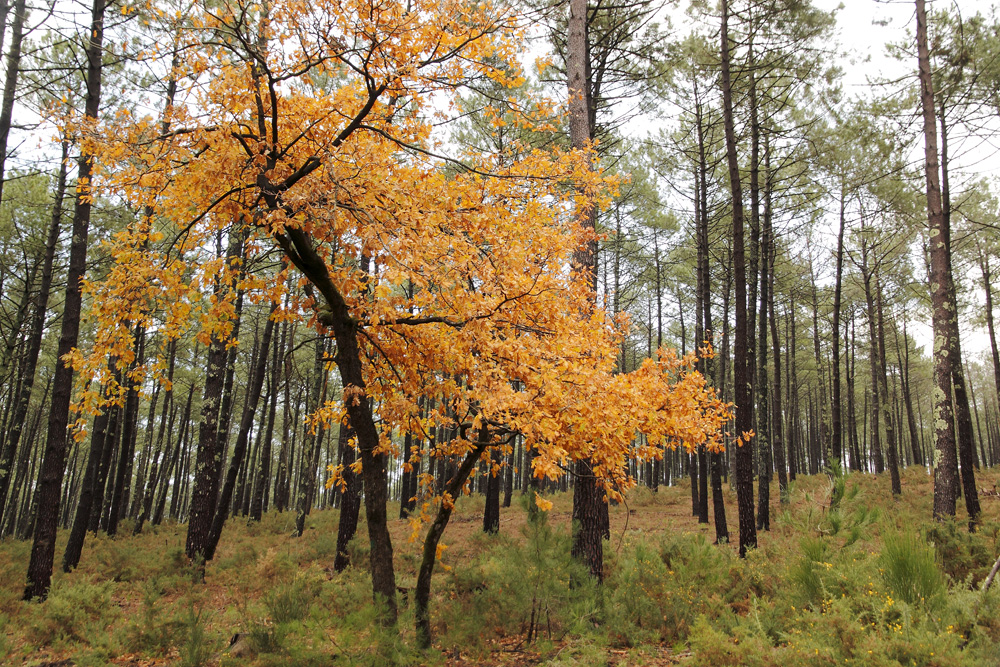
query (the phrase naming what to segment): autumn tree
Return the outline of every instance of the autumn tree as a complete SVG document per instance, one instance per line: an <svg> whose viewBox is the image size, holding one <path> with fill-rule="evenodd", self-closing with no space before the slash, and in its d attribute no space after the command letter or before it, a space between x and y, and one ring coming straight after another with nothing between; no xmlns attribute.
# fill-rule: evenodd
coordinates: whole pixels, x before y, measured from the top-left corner
<svg viewBox="0 0 1000 667"><path fill-rule="evenodd" d="M676 442L717 446L718 427L729 415L695 372L665 352L630 375L612 372L623 325L593 305L591 279L566 267L590 236L582 232L572 211L602 205L606 186L586 151L473 152L446 159L436 157L430 99L455 95L464 82L484 77L517 83L518 17L501 7L453 2L402 12L327 5L308 13L283 4L266 7L226 4L198 14L193 25L211 38L187 51L180 71L213 73L207 88L191 78L177 82L198 103L171 109L171 131L162 133L153 119L117 123L113 132L101 132L103 187L152 212L118 236L109 251L116 268L93 288L98 333L92 354L77 357L86 376L105 379L105 358L129 355L133 325L156 312L169 336L193 329L209 350L209 384L217 387L238 291L273 304L287 292L287 281L252 272L255 260L278 249L302 277L306 290L290 292L291 304L273 311L271 320L309 312L312 325L335 340L343 397L320 406L311 419L318 425L346 421L356 438L369 537L373 595L387 624L396 621L395 576L387 522L387 460L394 447L392 429L419 434L440 426L454 434L436 452L456 462L436 497L437 511L427 533L416 594L418 639L429 644L429 586L439 542L456 497L484 452L497 447L505 454L516 436L534 451L534 475L555 477L578 460L589 460L603 495L628 486L622 472L636 432L654 445L642 455L654 457L667 437ZM192 504L191 532L216 505L217 447L199 448L199 483ZM189 553L209 557L209 543L200 532ZM203 410L216 410L217 392L203 400ZM200 429L215 432L212 414L206 414Z"/></svg>

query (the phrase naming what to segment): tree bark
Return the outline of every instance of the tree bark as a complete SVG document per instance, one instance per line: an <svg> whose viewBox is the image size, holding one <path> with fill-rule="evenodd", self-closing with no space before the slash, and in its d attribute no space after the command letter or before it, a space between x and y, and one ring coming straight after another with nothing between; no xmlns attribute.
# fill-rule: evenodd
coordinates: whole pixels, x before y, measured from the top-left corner
<svg viewBox="0 0 1000 667"><path fill-rule="evenodd" d="M60 494L67 450L69 409L71 400L73 369L61 361L76 345L78 340L82 301L81 283L86 271L87 243L92 203L90 184L93 168L92 156L84 152L80 160L66 290L64 302L62 328L58 345L56 370L53 379L53 390L45 452L40 471L36 496L38 506L24 599L46 598L50 585L54 553ZM86 52L87 62L85 117L96 122L100 105L102 74L105 0L94 0Z"/></svg>
<svg viewBox="0 0 1000 667"><path fill-rule="evenodd" d="M770 283L769 278L773 260L770 255L773 250L771 223L771 209L769 152L767 142L765 138L765 184L763 226L761 233L759 260L760 299L758 327L757 381L756 385L759 465L758 470L758 505L757 530L770 531L770 483L772 476L772 449L769 406L768 401L767 355L768 347L767 308L771 298L769 292Z"/></svg>
<svg viewBox="0 0 1000 667"><path fill-rule="evenodd" d="M237 475L245 459L252 427L263 386L274 325L272 317L278 308L275 302L268 313L259 349L247 389L247 395L241 416L237 437L227 474L217 504L204 554L206 561L213 558L227 517L235 486Z"/></svg>
<svg viewBox="0 0 1000 667"><path fill-rule="evenodd" d="M734 374L734 392L736 415L736 435L743 438L734 453L740 535L739 554L744 558L748 550L756 547L757 539L754 510L752 471L753 452L752 440L749 436L753 429L747 352L748 330L742 194L734 128L728 23L729 17L729 0L722 0L721 57L724 128L725 132L728 168L732 200L733 250L733 262L735 293Z"/></svg>
<svg viewBox="0 0 1000 667"><path fill-rule="evenodd" d="M356 460L356 450L348 443L352 436L349 426L341 423L338 446L342 454L344 488L341 503L337 539L337 550L334 565L335 571L342 572L350 563L347 548L356 533L361 502L361 488L362 480L353 470L352 466Z"/></svg>
<svg viewBox="0 0 1000 667"><path fill-rule="evenodd" d="M222 466L222 448L219 442L219 427L220 405L228 358L227 341L214 334L210 342L207 355L205 384L203 394L195 468L194 488L192 493L185 551L189 559L205 561L209 558L212 524L217 503L219 477ZM240 249L242 242L234 235L227 253L227 261L232 262L241 255ZM225 289L231 289L234 285L218 285L216 289L218 295Z"/></svg>
<svg viewBox="0 0 1000 667"><path fill-rule="evenodd" d="M952 277L949 271L950 237L942 207L933 85L928 47L926 8L924 0L915 0L917 28L916 32L925 153L924 163L928 212L931 296L932 310L935 393L934 397L935 439L934 467L935 473L933 515L938 520L955 515L956 498L957 458L954 429L954 412L951 398L953 374L950 343L951 319L955 314L952 310Z"/></svg>
<svg viewBox="0 0 1000 667"><path fill-rule="evenodd" d="M893 495L901 495L901 490L897 452L896 426L894 422L894 417L889 402L887 361L885 351L884 321L881 288L881 282L876 276L876 303L878 330L877 347L873 347L873 353L877 351L879 362L878 388L886 436L886 458L890 475L891 485Z"/></svg>
<svg viewBox="0 0 1000 667"><path fill-rule="evenodd" d="M52 282L54 258L62 220L62 210L66 187L69 144L65 139L62 143L62 153L51 218L42 264L40 282L33 305L33 310L22 372L22 381L18 390L12 416L0 456L0 517L3 516L9 491L12 472L30 402L42 340L45 330L45 318Z"/></svg>
<svg viewBox="0 0 1000 667"><path fill-rule="evenodd" d="M593 137L590 109L591 105L588 71L588 33L587 0L570 0L567 38L566 55L570 136L572 147L577 150L587 149ZM585 459L576 463L577 476L574 487L573 512L574 522L579 522L579 528L574 528L572 550L574 556L583 558L593 576L600 582L603 578L603 546L601 542L606 511L603 488L595 475L590 461ZM573 269L585 278L586 284L596 298L598 245L594 231L596 227L596 209L592 203L588 203L575 213L587 238L574 254Z"/></svg>
<svg viewBox="0 0 1000 667"><path fill-rule="evenodd" d="M395 625L397 618L396 591L391 539L387 527L388 479L386 453L378 453L379 437L366 387L361 361L361 350L358 342L359 328L357 320L352 317L347 304L331 277L324 261L313 246L311 238L301 230L290 228L277 239L288 257L319 290L329 310L324 312L323 324L333 329L337 345L336 361L344 387L344 400L351 426L357 434L365 493L364 498L370 545L370 566L375 603L382 606L381 621L388 625Z"/></svg>
<svg viewBox="0 0 1000 667"><path fill-rule="evenodd" d="M972 419L963 367L958 316L958 305L956 292L953 286L950 292L950 311L948 340L950 347L949 353L952 367L952 381L954 393L954 406L957 425L957 442L963 494L969 519L970 532L975 530L981 510L975 479L975 452ZM951 203L950 198L947 124L944 104L942 100L940 121L942 208L942 215L945 229L950 230ZM947 256L947 270L949 275L953 276L950 246L950 241Z"/></svg>
<svg viewBox="0 0 1000 667"><path fill-rule="evenodd" d="M315 426L315 431L308 440L309 446L301 452L299 460L299 482L296 498L296 536L302 536L305 528L305 519L310 512L316 479L316 473L324 429L321 424ZM315 413L325 403L328 383L328 374L325 367L324 356L325 340L321 338L316 341L313 369L312 401L308 409L309 413Z"/></svg>
<svg viewBox="0 0 1000 667"><path fill-rule="evenodd" d="M432 639L429 612L430 585L436 559L438 545L452 513L455 500L462 491L466 481L489 443L489 430L484 424L481 428L477 442L473 450L469 452L446 486L437 514L429 529L424 541L421 563L414 593L415 605L415 627L418 646L423 649L430 648Z"/></svg>
<svg viewBox="0 0 1000 667"><path fill-rule="evenodd" d="M117 409L109 406L95 417L92 427L92 434L87 466L82 483L82 487L71 532L64 553L62 567L64 572L69 572L78 566L93 507L94 489L105 445L110 410ZM116 362L112 359L109 366Z"/></svg>
<svg viewBox="0 0 1000 667"><path fill-rule="evenodd" d="M993 314L993 303L991 279L991 270L989 262L989 255L978 247L979 264L982 275L985 294L985 313L993 366L995 387L998 404L1000 404L1000 351L997 344Z"/></svg>
<svg viewBox="0 0 1000 667"><path fill-rule="evenodd" d="M5 180L5 165L8 154L7 148L13 113L21 57L24 27L27 12L25 0L16 0L13 7L14 15L12 26L12 40L7 55L6 71L2 102L0 106L0 200L2 200L3 188ZM6 6L4 8L2 21L6 21ZM0 44L2 44L2 34L0 34Z"/></svg>
<svg viewBox="0 0 1000 667"><path fill-rule="evenodd" d="M832 363L832 446L834 454L838 457L842 465L845 460L845 454L843 444L843 429L841 409L841 383L840 362L841 358L840 345L840 336L844 251L844 236L846 224L845 208L846 202L845 187L842 183L840 196L839 223L836 256L836 271L833 310Z"/></svg>
<svg viewBox="0 0 1000 667"><path fill-rule="evenodd" d="M276 344L272 346L267 395L268 399L268 409L266 426L260 446L260 460L256 470L253 488L253 496L250 504L249 517L250 521L260 521L267 507L268 489L270 482L270 477L272 453L272 443L277 405L278 381L278 372L280 357L280 352L284 347L285 342L280 335L276 340Z"/></svg>
<svg viewBox="0 0 1000 667"><path fill-rule="evenodd" d="M502 452L499 448L494 448L487 463L485 505L483 527L483 531L490 534L498 534L500 529L500 492L503 457Z"/></svg>
<svg viewBox="0 0 1000 667"><path fill-rule="evenodd" d="M128 498L131 480L132 464L134 457L139 401L139 389L127 373L125 377L128 386L123 414L122 431L118 460L109 511L107 534L113 537L117 532L118 523L128 504ZM145 332L142 326L136 326L134 335L135 357L132 368L141 365L144 359Z"/></svg>

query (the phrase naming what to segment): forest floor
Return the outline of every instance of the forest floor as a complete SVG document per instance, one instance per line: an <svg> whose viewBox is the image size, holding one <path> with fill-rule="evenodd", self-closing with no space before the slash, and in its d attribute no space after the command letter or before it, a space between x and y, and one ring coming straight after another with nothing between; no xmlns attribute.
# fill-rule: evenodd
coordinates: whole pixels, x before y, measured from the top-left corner
<svg viewBox="0 0 1000 667"><path fill-rule="evenodd" d="M597 665L823 665L944 667L954 665L1000 665L1000 583L983 595L980 585L1000 551L1000 470L982 471L977 478L984 515L977 533L969 535L962 507L956 521L936 524L931 519L932 479L920 468L904 472L902 496L891 498L888 476L850 474L836 482L824 475L798 478L783 505L773 482L771 531L759 533L759 547L742 560L737 557L735 492L725 486L731 545L714 546L715 528L692 517L690 486L631 490L625 502L611 508L611 539L605 543L606 580L594 586L569 556L571 495L547 495L554 505L542 521L528 522L525 499L502 510L500 535L482 534L483 497L461 498L444 537L445 548L435 571L431 607L435 646L429 651L416 650L409 592L415 582L422 538L406 520L391 520L400 608L399 628L386 630L377 623L367 572L367 538L363 522L349 552L356 566L340 574L332 572L338 511L313 512L302 538L291 537L295 514L270 512L258 525L230 519L203 583L183 556L185 525L150 526L140 537L88 538L79 568L71 574L55 573L50 598L42 604L20 602L30 542L0 542L0 665L188 665L444 665L448 666ZM66 535L60 532L56 553L60 559ZM831 509L833 493L843 498Z"/></svg>

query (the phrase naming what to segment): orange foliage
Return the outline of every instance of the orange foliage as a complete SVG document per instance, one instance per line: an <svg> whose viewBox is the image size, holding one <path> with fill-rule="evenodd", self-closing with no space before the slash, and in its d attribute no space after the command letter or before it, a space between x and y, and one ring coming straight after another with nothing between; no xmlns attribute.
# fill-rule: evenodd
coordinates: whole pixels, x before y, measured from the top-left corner
<svg viewBox="0 0 1000 667"><path fill-rule="evenodd" d="M364 0L282 0L266 7L223 2L192 10L193 26L183 31L181 56L171 75L178 80L178 103L165 112L171 131L160 133L161 119L120 116L89 132L101 170L96 187L150 213L109 241L112 269L89 287L98 334L93 353L74 358L85 382L107 373L102 361L112 354L127 364L133 347L129 331L138 323L171 339L194 331L201 339L231 331L233 291L214 287L239 283L253 300L278 301L290 284L275 266L276 239L292 228L308 234L358 327L368 394L382 426L382 448L392 449L391 433L408 431L420 437L442 423L456 428L460 437L438 445L439 456L468 453L484 419L498 434L519 432L536 452L534 475L556 477L571 460L589 456L613 496L626 486L626 456L659 457L664 446L721 448L720 429L730 414L686 358L665 350L630 374L614 373L615 356L627 324L591 307L587 288L569 272L571 254L585 240L573 216L578 196L604 203L613 185L589 168L586 154L519 147L507 154L464 154L460 166L433 156L442 147L433 125L456 107L461 84L475 78L518 82L519 20L503 3L429 0L401 3ZM322 328L327 305L295 289L291 305L275 317L306 317ZM246 237L244 260L220 259L221 237ZM319 417L340 417L342 404L330 403ZM158 372L157 361L137 373Z"/></svg>

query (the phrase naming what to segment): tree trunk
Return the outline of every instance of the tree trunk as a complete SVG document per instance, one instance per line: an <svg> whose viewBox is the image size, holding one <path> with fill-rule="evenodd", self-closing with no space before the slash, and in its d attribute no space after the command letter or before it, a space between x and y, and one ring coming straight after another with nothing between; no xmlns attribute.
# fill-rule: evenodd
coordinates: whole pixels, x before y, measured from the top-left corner
<svg viewBox="0 0 1000 667"><path fill-rule="evenodd" d="M757 429L759 434L757 441L759 455L758 478L758 507L757 530L770 531L770 483L772 476L772 449L769 406L768 401L767 355L768 345L767 308L771 299L769 292L769 277L773 259L770 254L773 250L771 223L770 162L768 145L765 138L765 182L763 227L761 231L760 254L760 294L756 392L757 396Z"/></svg>
<svg viewBox="0 0 1000 667"><path fill-rule="evenodd" d="M0 201L2 201L3 187L5 179L5 165L8 154L7 148L9 135L12 123L12 118L17 86L23 39L23 30L27 12L25 0L16 0L13 7L14 15L12 26L12 40L7 56L5 80L2 102L0 106ZM6 22L6 2L3 2L2 20ZM0 45L2 45L2 35L0 35Z"/></svg>
<svg viewBox="0 0 1000 667"><path fill-rule="evenodd" d="M901 489L896 446L896 434L893 416L889 401L887 364L885 350L883 309L880 281L876 275L876 301L878 332L877 347L873 347L873 353L877 352L879 360L879 374L877 387L880 394L880 401L886 436L886 458L890 475L893 496L901 494Z"/></svg>
<svg viewBox="0 0 1000 667"><path fill-rule="evenodd" d="M935 430L935 447L934 462L935 474L933 516L938 520L955 515L956 496L957 458L954 429L954 414L951 397L953 375L950 337L952 329L951 318L956 314L951 311L953 284L949 269L950 233L943 213L939 171L935 106L928 43L925 0L916 0L916 32L925 150L925 176L927 195L929 233L930 273L932 309L935 394L934 400Z"/></svg>
<svg viewBox="0 0 1000 667"><path fill-rule="evenodd" d="M500 527L500 493L503 456L502 451L498 448L494 448L489 459L486 474L486 492L483 531L492 534L498 534Z"/></svg>
<svg viewBox="0 0 1000 667"><path fill-rule="evenodd" d="M721 56L724 121L729 177L732 198L733 260L735 294L734 389L736 416L736 434L741 440L734 454L740 533L739 554L745 558L747 550L757 546L752 478L753 444L749 435L753 430L747 345L749 334L748 330L742 194L734 128L728 23L729 17L729 0L722 0Z"/></svg>
<svg viewBox="0 0 1000 667"><path fill-rule="evenodd" d="M352 467L356 460L356 451L349 441L352 436L349 426L341 423L338 446L342 454L343 476L344 483L338 527L337 542L337 550L334 565L335 571L342 572L350 563L347 548L356 533L361 502L361 488L362 480Z"/></svg>
<svg viewBox="0 0 1000 667"><path fill-rule="evenodd" d="M569 119L571 146L577 150L586 149L593 137L590 112L591 103L588 70L588 33L587 0L570 0L566 53ZM574 527L572 554L584 560L593 576L600 582L603 578L603 546L601 542L606 509L603 488L595 475L590 461L585 459L575 463L578 474L574 484L573 515L574 523L579 522L579 527ZM573 270L585 277L586 283L596 299L598 246L595 232L597 212L592 203L588 203L575 213L587 238L573 255Z"/></svg>
<svg viewBox="0 0 1000 667"><path fill-rule="evenodd" d="M831 445L827 415L828 406L823 361L820 342L819 321L818 285L810 256L810 276L812 284L813 328L813 339L814 355L817 371L818 402L817 419L817 432L819 436L814 466L818 468L829 465L832 456Z"/></svg>
<svg viewBox="0 0 1000 667"><path fill-rule="evenodd" d="M123 415L122 432L116 475L110 506L107 535L114 536L117 532L118 523L128 504L128 498L131 479L132 464L134 457L139 401L139 389L126 373L128 385ZM145 332L141 326L137 326L134 334L135 358L131 368L142 365L144 360Z"/></svg>
<svg viewBox="0 0 1000 667"><path fill-rule="evenodd" d="M835 289L834 294L832 336L832 447L834 454L840 461L844 468L845 455L843 444L843 435L841 407L840 336L844 251L844 237L846 222L845 210L846 200L845 188L842 183L840 197L839 220L839 228L837 240Z"/></svg>
<svg viewBox="0 0 1000 667"><path fill-rule="evenodd" d="M278 240L290 259L320 291L330 310L324 313L323 324L333 329L338 352L335 358L344 387L344 400L351 426L357 434L365 493L364 498L370 545L370 563L374 600L381 608L380 618L386 625L395 625L397 618L395 575L393 565L392 546L387 524L388 482L386 453L377 453L379 438L363 374L357 324L337 287L333 282L325 263L312 244L312 240L306 233L291 227Z"/></svg>
<svg viewBox="0 0 1000 667"><path fill-rule="evenodd" d="M228 360L227 341L213 334L207 353L206 377L204 386L195 467L194 489L192 493L185 551L189 559L206 561L209 557L213 521L217 503L219 472L222 467L222 447L219 441L219 427L220 405ZM242 242L234 236L227 253L227 261L232 262L241 255ZM215 292L220 295L223 289L232 289L232 285L218 285Z"/></svg>
<svg viewBox="0 0 1000 667"><path fill-rule="evenodd" d="M247 393L246 401L243 407L237 438L229 468L217 504L204 554L205 561L213 559L229 510L229 506L232 499L238 472L245 459L251 430L256 414L257 407L262 391L274 324L272 317L278 308L275 302L268 313L262 337L251 373Z"/></svg>
<svg viewBox="0 0 1000 667"><path fill-rule="evenodd" d="M67 450L69 409L71 400L73 368L61 361L77 345L82 303L81 283L86 271L87 242L92 204L89 185L93 171L93 157L84 152L79 161L79 172L62 324L53 383L53 391L45 453L40 470L36 495L38 506L24 599L45 598L50 587L62 480ZM87 93L84 112L87 119L96 122L100 105L102 68L105 0L94 0L87 49Z"/></svg>
<svg viewBox="0 0 1000 667"><path fill-rule="evenodd" d="M991 270L989 262L989 255L979 248L979 265L982 273L985 296L985 314L991 350L991 354L993 365L995 386L998 403L1000 403L1000 351L997 344L993 314L993 304L991 278Z"/></svg>
<svg viewBox="0 0 1000 667"><path fill-rule="evenodd" d="M970 407L963 367L958 318L958 304L955 290L953 286L950 292L949 342L954 394L954 407L957 425L958 458L960 465L962 488L969 520L969 531L975 531L981 510L975 479L975 458L974 437ZM940 124L941 128L941 162L942 214L945 229L950 230L951 203L950 198L947 125L944 104L942 100ZM950 246L950 241L947 250L948 274L953 276Z"/></svg>
<svg viewBox="0 0 1000 667"><path fill-rule="evenodd" d="M421 563L414 593L415 605L415 627L418 646L423 649L430 648L432 638L429 611L430 584L437 555L437 548L454 508L454 501L462 491L465 483L489 442L489 430L484 424L481 428L475 448L467 454L464 460L446 486L437 514L429 529L424 541Z"/></svg>
<svg viewBox="0 0 1000 667"><path fill-rule="evenodd" d="M45 330L45 316L52 283L53 264L62 218L62 210L66 187L69 144L65 139L62 143L62 153L51 218L42 264L39 288L34 301L30 331L28 335L23 368L21 374L23 378L17 393L12 416L0 456L0 518L4 512L10 486L10 473L13 469L15 460L30 402L42 340Z"/></svg>
<svg viewBox="0 0 1000 667"><path fill-rule="evenodd" d="M270 482L270 477L272 453L272 443L277 404L278 384L278 371L280 359L280 353L284 348L285 341L281 335L276 340L276 344L272 346L267 395L268 411L266 425L260 447L260 459L256 471L253 494L249 511L249 520L254 521L260 521L267 507L268 489Z"/></svg>
<svg viewBox="0 0 1000 667"><path fill-rule="evenodd" d="M89 456L71 532L67 542L62 565L63 571L68 573L78 566L85 538L93 513L94 492L103 492L103 486L99 491L96 487L107 440L110 413L119 410L114 406L106 406L102 412L95 417L92 427L92 433ZM114 367L116 359L112 358L109 362L109 367ZM105 396L106 388L102 388L101 397ZM116 381L119 376L115 373Z"/></svg>

